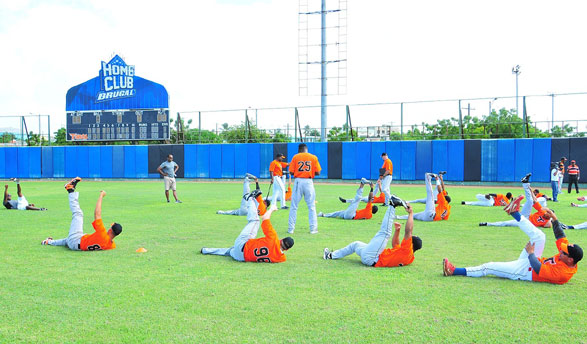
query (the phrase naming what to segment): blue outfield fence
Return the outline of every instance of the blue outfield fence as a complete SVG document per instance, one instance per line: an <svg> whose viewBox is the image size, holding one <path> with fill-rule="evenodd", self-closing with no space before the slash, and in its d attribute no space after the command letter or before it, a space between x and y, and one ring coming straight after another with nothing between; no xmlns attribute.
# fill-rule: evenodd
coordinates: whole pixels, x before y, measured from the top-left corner
<svg viewBox="0 0 587 344"><path fill-rule="evenodd" d="M381 153L386 152L393 163L393 180L422 180L426 172L448 171L445 180L457 182L467 180L487 182L515 182L529 172L533 174L532 180L536 182L550 182L550 162L560 160L559 155L575 160L579 166L587 166L587 139L581 138L549 139L460 140L308 143L309 152L317 156L323 170L318 178L325 179L330 174L349 180L365 177L377 179L382 162ZM69 178L77 176L95 178L160 178L156 171L149 171L149 162L153 160L160 163L159 148L151 150L149 146L48 146L42 147L0 147L0 178ZM286 150L288 163L298 151L298 143L287 143L278 147L274 144L239 144L203 144L175 145L184 162L182 167L186 178L206 178L225 179L242 178L247 172L263 178L269 178L269 165L274 158L275 150ZM465 158L466 151L473 158Z"/></svg>

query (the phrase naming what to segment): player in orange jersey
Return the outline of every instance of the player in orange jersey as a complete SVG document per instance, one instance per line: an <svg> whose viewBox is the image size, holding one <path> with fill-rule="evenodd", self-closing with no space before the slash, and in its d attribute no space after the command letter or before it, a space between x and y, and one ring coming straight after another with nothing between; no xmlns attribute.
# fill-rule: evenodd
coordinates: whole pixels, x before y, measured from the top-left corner
<svg viewBox="0 0 587 344"><path fill-rule="evenodd" d="M260 188L257 177L249 173L246 173L243 183L243 195L241 199L240 209L230 210L225 210L227 211L220 210L216 212L217 214L226 215L246 216L248 212L247 211L247 197L251 194L250 185L250 181L253 180L255 181L256 185L255 193L260 192ZM269 206L271 202L270 200L266 200L262 202L266 205L264 206ZM254 196L257 198L257 195Z"/></svg>
<svg viewBox="0 0 587 344"><path fill-rule="evenodd" d="M422 221L435 221L448 220L450 215L451 206L450 205L451 199L446 190L443 181L443 173L439 173L438 175L431 173L426 173L425 177L427 190L427 198L425 211L414 214L414 219ZM433 192L431 178L436 178L440 180L440 185L436 185L438 190L436 206L433 197ZM408 219L407 215L396 217L399 219Z"/></svg>
<svg viewBox="0 0 587 344"><path fill-rule="evenodd" d="M519 196L503 209L514 218L519 228L527 234L530 239L516 261L504 262L491 262L476 267L456 268L445 257L443 261L443 275L448 276L459 275L473 277L481 277L489 275L516 280L520 280L561 284L567 283L577 271L577 263L583 258L583 249L578 245L569 243L564 232L563 227L551 210L547 210L553 222L553 230L559 254L549 258L541 258L545 244L545 234L537 228L524 216L519 212L520 202L525 197Z"/></svg>
<svg viewBox="0 0 587 344"><path fill-rule="evenodd" d="M380 229L368 244L360 241L356 241L341 249L332 252L327 248L324 249L323 257L325 260L330 259L339 259L355 253L361 258L361 261L364 265L376 267L393 267L409 265L414 261L414 252L422 247L422 240L418 237L413 235L413 211L410 205L406 203L395 195L391 195L390 200L389 207L386 212ZM395 213L395 207L402 205L406 209L409 215L405 227L405 231L403 239L400 243L399 237L401 229L401 224L394 223ZM392 233L392 228L395 228L392 239L392 248L385 248Z"/></svg>
<svg viewBox="0 0 587 344"><path fill-rule="evenodd" d="M289 209L286 205L285 192L286 192L284 183L283 182L283 169L282 160L284 156L281 154L277 154L274 161L272 161L269 167L269 171L271 176L271 182L274 186L274 194L275 198L280 200L281 204L281 209Z"/></svg>
<svg viewBox="0 0 587 344"><path fill-rule="evenodd" d="M9 210L11 209L16 210L31 210L44 211L48 209L44 208L39 208L34 205L36 204L30 203L30 205L22 192L19 178L11 178L17 185L17 194L18 198L15 200L13 200L11 194L8 193L9 186L6 183L4 192L3 205Z"/></svg>
<svg viewBox="0 0 587 344"><path fill-rule="evenodd" d="M392 181L393 167L392 161L389 158L386 152L381 153L381 158L384 162L380 170L380 178L382 187L381 190L384 193L386 197L384 204L386 207L389 202L389 198L391 194L390 191L390 185Z"/></svg>
<svg viewBox="0 0 587 344"><path fill-rule="evenodd" d="M291 248L294 244L293 238L287 237L280 240L277 235L271 224L270 219L272 212L277 210L276 205L271 206L264 214L261 219L262 223L261 226L265 235L263 238L256 238L259 227L259 219L257 215L257 210L252 198L249 198L247 205L249 213L248 217L249 221L235 241L233 247L227 248L202 248L200 252L203 254L230 256L235 260L243 262L258 262L277 263L286 261L285 252Z"/></svg>
<svg viewBox="0 0 587 344"><path fill-rule="evenodd" d="M375 189L373 193L373 199L370 201L373 203L381 203L381 204L385 203L385 194L381 191L381 179L378 179L376 183ZM361 199L361 202L368 203L369 201L369 196L366 196ZM339 200L341 200L341 202L345 203L343 198L339 197ZM380 192L378 196L375 196L379 189L379 193Z"/></svg>
<svg viewBox="0 0 587 344"><path fill-rule="evenodd" d="M345 203L350 203L346 210L339 211L325 214L321 212L317 215L320 217L337 218L341 218L347 220L354 220L371 219L373 214L377 213L378 207L372 205L373 195L373 183L362 177L359 188L357 190L355 198L353 199L346 200L340 197L338 198ZM357 210L360 203L363 197L363 188L365 184L370 184L370 192L368 198L370 200L367 204L365 208L361 210Z"/></svg>
<svg viewBox="0 0 587 344"><path fill-rule="evenodd" d="M506 206L512 200L512 195L509 191L506 195L500 194L492 194L494 193L486 194L477 194L476 197L478 201L470 202L462 201L461 205L487 206L485 207L498 206L502 206L500 207Z"/></svg>
<svg viewBox="0 0 587 344"><path fill-rule="evenodd" d="M69 194L69 203L72 214L72 219L69 232L68 237L63 239L54 240L50 237L46 239L42 242L43 245L62 246L66 246L72 250L92 251L101 250L107 250L117 248L113 239L122 232L122 226L117 223L113 223L107 231L105 228L101 217L102 201L106 195L106 191L101 191L95 208L93 225L95 233L83 235L83 213L79 205L79 193L74 190L82 178L76 177L66 184L65 187Z"/></svg>
<svg viewBox="0 0 587 344"><path fill-rule="evenodd" d="M289 170L295 179L294 184L288 222L288 233L292 234L294 232L297 218L297 211L299 203L303 197L308 207L309 215L309 220L310 234L318 234L317 226L318 227L316 210L315 205L315 201L316 197L313 182L313 178L321 172L321 168L318 159L315 155L308 153L308 149L307 145L302 143L298 147L298 154L295 155L290 163Z"/></svg>

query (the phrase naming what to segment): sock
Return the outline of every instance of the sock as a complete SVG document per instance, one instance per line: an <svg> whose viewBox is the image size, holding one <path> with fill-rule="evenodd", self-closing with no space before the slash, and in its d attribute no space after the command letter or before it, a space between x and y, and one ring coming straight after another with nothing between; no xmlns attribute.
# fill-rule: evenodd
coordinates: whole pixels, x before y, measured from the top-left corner
<svg viewBox="0 0 587 344"><path fill-rule="evenodd" d="M468 275L466 273L466 269L464 268L455 268L454 273L453 271L453 275L460 275L464 276Z"/></svg>
<svg viewBox="0 0 587 344"><path fill-rule="evenodd" d="M520 220L521 222L521 216L519 212L515 212L511 214L512 218L513 216L515 220L519 222Z"/></svg>

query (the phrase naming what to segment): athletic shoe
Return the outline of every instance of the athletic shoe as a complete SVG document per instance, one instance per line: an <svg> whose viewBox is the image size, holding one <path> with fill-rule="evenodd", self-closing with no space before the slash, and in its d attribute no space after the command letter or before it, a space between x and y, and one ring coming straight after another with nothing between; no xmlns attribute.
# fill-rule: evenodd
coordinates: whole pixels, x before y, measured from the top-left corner
<svg viewBox="0 0 587 344"><path fill-rule="evenodd" d="M575 229L574 226L570 225L566 227L568 228L566 229Z"/></svg>
<svg viewBox="0 0 587 344"><path fill-rule="evenodd" d="M246 173L245 176L247 178L252 179L254 179L252 180L257 179L257 177L249 173Z"/></svg>
<svg viewBox="0 0 587 344"><path fill-rule="evenodd" d="M442 171L438 172L438 175L444 175L448 172L446 171Z"/></svg>
<svg viewBox="0 0 587 344"><path fill-rule="evenodd" d="M260 189L256 189L252 191L249 194L249 195L248 199L252 198L251 197L256 199L257 197L262 195L262 191Z"/></svg>
<svg viewBox="0 0 587 344"><path fill-rule="evenodd" d="M521 195L519 196L513 200L508 205L504 207L504 211L509 214L511 215L511 214L519 211L521 202L524 198L525 197Z"/></svg>
<svg viewBox="0 0 587 344"><path fill-rule="evenodd" d="M370 181L365 178L361 178L361 183L364 184L370 184Z"/></svg>
<svg viewBox="0 0 587 344"><path fill-rule="evenodd" d="M444 258L443 261L443 275L446 276L452 276L454 273L455 268L453 264L451 264L447 258Z"/></svg>
<svg viewBox="0 0 587 344"><path fill-rule="evenodd" d="M478 226L487 226L487 222L482 222L478 224L480 225Z"/></svg>
<svg viewBox="0 0 587 344"><path fill-rule="evenodd" d="M582 197L578 197L577 200L580 201L585 201L585 197L584 196Z"/></svg>
<svg viewBox="0 0 587 344"><path fill-rule="evenodd" d="M390 197L390 199L389 204L395 208L395 207L402 206L405 208L407 208L407 204L401 199L394 194L393 193Z"/></svg>
<svg viewBox="0 0 587 344"><path fill-rule="evenodd" d="M289 209L289 207L287 206L283 206L279 209Z"/></svg>
<svg viewBox="0 0 587 344"><path fill-rule="evenodd" d="M293 234L294 232L294 230L292 230L288 229L287 232L289 234Z"/></svg>
<svg viewBox="0 0 587 344"><path fill-rule="evenodd" d="M203 254L203 249L205 248L201 248L200 251L201 254Z"/></svg>
<svg viewBox="0 0 587 344"><path fill-rule="evenodd" d="M521 182L524 183L529 183L531 175L533 174L531 173L526 174L522 179Z"/></svg>
<svg viewBox="0 0 587 344"><path fill-rule="evenodd" d="M48 209L46 208L41 208L38 210L42 211L46 211Z"/></svg>
<svg viewBox="0 0 587 344"><path fill-rule="evenodd" d="M319 217L323 217L324 215L324 213L322 212L320 212L316 215Z"/></svg>
<svg viewBox="0 0 587 344"><path fill-rule="evenodd" d="M10 180L18 184L19 183L19 179L17 178L10 178Z"/></svg>
<svg viewBox="0 0 587 344"><path fill-rule="evenodd" d="M76 177L72 179L72 180L65 184L65 189L69 191L71 190L75 191L75 188L78 182L80 182L82 179L80 177Z"/></svg>
<svg viewBox="0 0 587 344"><path fill-rule="evenodd" d="M50 237L46 238L46 239L42 241L42 245L49 245L50 241L54 240L53 239L52 237Z"/></svg>
<svg viewBox="0 0 587 344"><path fill-rule="evenodd" d="M175 203L182 203L182 201L180 200L176 200Z"/></svg>
<svg viewBox="0 0 587 344"><path fill-rule="evenodd" d="M574 203L571 202L571 206L574 207L578 207L578 205Z"/></svg>
<svg viewBox="0 0 587 344"><path fill-rule="evenodd" d="M339 196L339 199L342 203L346 203L346 199L343 198Z"/></svg>
<svg viewBox="0 0 587 344"><path fill-rule="evenodd" d="M311 229L310 234L316 234L319 232L316 230L312 230Z"/></svg>
<svg viewBox="0 0 587 344"><path fill-rule="evenodd" d="M462 205L466 205L466 202L464 201L461 202Z"/></svg>
<svg viewBox="0 0 587 344"><path fill-rule="evenodd" d="M427 173L427 175L428 175L432 178L438 178L438 176L436 174L432 173Z"/></svg>
<svg viewBox="0 0 587 344"><path fill-rule="evenodd" d="M170 203L170 200L167 200L167 203Z"/></svg>
<svg viewBox="0 0 587 344"><path fill-rule="evenodd" d="M332 254L328 248L324 248L323 255L323 259L325 260L332 259Z"/></svg>

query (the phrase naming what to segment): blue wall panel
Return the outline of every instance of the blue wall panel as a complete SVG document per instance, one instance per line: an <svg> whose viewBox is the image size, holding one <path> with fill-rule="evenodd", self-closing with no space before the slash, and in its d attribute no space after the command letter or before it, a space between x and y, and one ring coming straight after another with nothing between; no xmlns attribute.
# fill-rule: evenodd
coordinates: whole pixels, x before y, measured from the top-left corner
<svg viewBox="0 0 587 344"><path fill-rule="evenodd" d="M445 140L433 140L432 143L432 172L437 173L441 171L447 171L448 167L448 142Z"/></svg>
<svg viewBox="0 0 587 344"><path fill-rule="evenodd" d="M113 147L109 146L100 146L100 152L98 157L100 160L100 178L113 178Z"/></svg>
<svg viewBox="0 0 587 344"><path fill-rule="evenodd" d="M248 159L247 150L247 144L235 144L234 157L234 178L243 178L247 172L247 163Z"/></svg>
<svg viewBox="0 0 587 344"><path fill-rule="evenodd" d="M317 156L321 169L320 175L316 176L316 178L323 179L328 179L328 142L321 142L319 143L314 143L312 153Z"/></svg>
<svg viewBox="0 0 587 344"><path fill-rule="evenodd" d="M369 179L371 174L371 142L357 142L356 150L355 154L356 172L355 179L365 178Z"/></svg>
<svg viewBox="0 0 587 344"><path fill-rule="evenodd" d="M222 154L221 177L224 178L231 178L231 179L235 177L235 144L222 144L221 147Z"/></svg>
<svg viewBox="0 0 587 344"><path fill-rule="evenodd" d="M136 146L135 157L135 172L136 178L148 178L148 146L144 145ZM185 166L184 169L185 172Z"/></svg>
<svg viewBox="0 0 587 344"><path fill-rule="evenodd" d="M210 145L206 144L202 145L197 145L196 150L197 166L196 164L197 172L197 178L210 178L210 156L209 158Z"/></svg>
<svg viewBox="0 0 587 344"><path fill-rule="evenodd" d="M533 139L515 139L515 147L514 176L514 180L520 180L528 173L532 173L532 161L531 161L533 154Z"/></svg>
<svg viewBox="0 0 587 344"><path fill-rule="evenodd" d="M77 154L76 146L65 146L65 177L68 178L72 178L77 176L77 166L76 162Z"/></svg>
<svg viewBox="0 0 587 344"><path fill-rule="evenodd" d="M416 178L415 172L416 172L416 141L403 141L400 143L401 155L401 167L400 176L401 180L415 180ZM423 175L417 178L423 178Z"/></svg>
<svg viewBox="0 0 587 344"><path fill-rule="evenodd" d="M19 177L18 176L18 152L16 147L6 147L5 150L5 174L7 178Z"/></svg>
<svg viewBox="0 0 587 344"><path fill-rule="evenodd" d="M41 155L41 147L30 147L29 150L29 178L41 178L41 162L42 164Z"/></svg>
<svg viewBox="0 0 587 344"><path fill-rule="evenodd" d="M375 180L379 178L379 170L383 162L381 158L381 154L386 151L386 142L371 142L370 169L370 176L365 178Z"/></svg>
<svg viewBox="0 0 587 344"><path fill-rule="evenodd" d="M61 178L65 177L65 147L53 147L52 151L53 161L53 177L56 178Z"/></svg>
<svg viewBox="0 0 587 344"><path fill-rule="evenodd" d="M515 168L514 164L515 158L515 139L501 139L497 141L497 181L506 182L512 182L515 180L514 175Z"/></svg>
<svg viewBox="0 0 587 344"><path fill-rule="evenodd" d="M41 156L42 165L41 176L43 178L53 178L54 171L53 170L53 147L42 147ZM2 161L0 158L0 162Z"/></svg>
<svg viewBox="0 0 587 344"><path fill-rule="evenodd" d="M124 178L125 174L125 161L124 146L112 146L112 178Z"/></svg>
<svg viewBox="0 0 587 344"><path fill-rule="evenodd" d="M101 155L101 151L100 146L89 146L88 151L89 161L88 174L90 178L101 178L101 161L102 163Z"/></svg>
<svg viewBox="0 0 587 344"><path fill-rule="evenodd" d="M401 154L402 156L401 147L401 141L391 141L385 143L385 151L392 162L393 167L392 180L401 180ZM381 168L383 164L383 161L379 155L378 168Z"/></svg>
<svg viewBox="0 0 587 344"><path fill-rule="evenodd" d="M197 145L193 144L186 144L184 147L184 178L197 178Z"/></svg>
<svg viewBox="0 0 587 344"><path fill-rule="evenodd" d="M434 173L439 171L432 171L432 159L433 161L432 152L432 145L431 141L416 141L416 161L415 176L417 180L423 180L425 173L432 172Z"/></svg>
<svg viewBox="0 0 587 344"><path fill-rule="evenodd" d="M252 174L256 176L260 176L260 164L261 166L260 157L260 144L257 143L253 144L247 144L247 172Z"/></svg>
<svg viewBox="0 0 587 344"><path fill-rule="evenodd" d="M539 182L550 182L550 173L549 169L551 160L551 138L545 138L543 139L534 139L533 142L532 167L532 181Z"/></svg>
<svg viewBox="0 0 587 344"><path fill-rule="evenodd" d="M286 157L288 163L292 160L293 156L298 153L298 147L300 143L299 142L295 142L293 143L289 143L287 144L288 156Z"/></svg>
<svg viewBox="0 0 587 344"><path fill-rule="evenodd" d="M481 181L485 181L492 182L497 181L497 140L481 140Z"/></svg>
<svg viewBox="0 0 587 344"><path fill-rule="evenodd" d="M448 142L448 161L447 174L444 179L448 181L464 181L464 141L460 140L452 140Z"/></svg>
<svg viewBox="0 0 587 344"><path fill-rule="evenodd" d="M76 176L83 178L87 178L89 175L89 151L88 146L77 146L76 149L76 167L77 171Z"/></svg>
<svg viewBox="0 0 587 344"><path fill-rule="evenodd" d="M5 169L6 165L5 156L6 148L0 147L0 178L7 178Z"/></svg>
<svg viewBox="0 0 587 344"><path fill-rule="evenodd" d="M342 145L342 179L356 179L356 148L357 142L343 142Z"/></svg>
<svg viewBox="0 0 587 344"><path fill-rule="evenodd" d="M220 144L211 144L209 147L209 154L210 168L209 172L210 178L222 178L221 168L222 170L222 150Z"/></svg>
<svg viewBox="0 0 587 344"><path fill-rule="evenodd" d="M259 174L260 178L270 178L269 168L270 162L274 159L273 154L273 145L271 144L260 144L260 172Z"/></svg>
<svg viewBox="0 0 587 344"><path fill-rule="evenodd" d="M136 147L134 146L124 146L124 178L136 178Z"/></svg>
<svg viewBox="0 0 587 344"><path fill-rule="evenodd" d="M29 149L26 147L18 147L17 150L17 173L14 177L23 178L29 178Z"/></svg>

